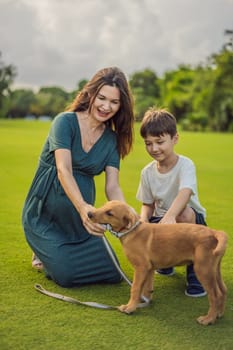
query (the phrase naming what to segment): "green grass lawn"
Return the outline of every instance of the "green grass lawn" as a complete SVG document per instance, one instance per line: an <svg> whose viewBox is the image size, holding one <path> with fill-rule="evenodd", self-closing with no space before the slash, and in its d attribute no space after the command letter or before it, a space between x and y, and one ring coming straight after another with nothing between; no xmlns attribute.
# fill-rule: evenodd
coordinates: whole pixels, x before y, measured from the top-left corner
<svg viewBox="0 0 233 350"><path fill-rule="evenodd" d="M49 290L87 301L95 301L113 305L118 305L127 301L129 296L129 286L124 282L118 285L95 285L70 289L61 288L45 278L43 274L31 269L31 251L26 243L21 225L21 214L23 203L33 176L41 149L49 128L50 124L36 121L0 121L0 233L0 264L1 268L0 287L1 298L0 317L0 350L65 350L90 350L119 350L199 350L206 349L232 350L233 308L233 260L232 238L233 226L232 222L233 176L233 134L193 133L181 132L177 152L192 158L196 165L199 183L199 196L208 213L207 222L209 226L225 230L229 236L228 248L222 264L222 273L228 288L228 295L225 316L213 326L203 327L196 323L195 318L207 311L208 304L206 297L198 299L189 298L184 295L185 283L185 267L176 268L176 275L171 277L155 276L155 297L153 303L147 308L141 309L131 316L127 316L117 311L101 310L70 304L47 297L34 291L34 283L40 283ZM140 204L135 197L141 168L151 160L146 153L136 125L136 137L133 153L122 162L120 180L127 202L139 212ZM133 271L123 254L119 241L115 238L108 236L119 258L122 267L127 276L132 279ZM105 202L103 183L103 176L96 177L97 193L97 207Z"/></svg>

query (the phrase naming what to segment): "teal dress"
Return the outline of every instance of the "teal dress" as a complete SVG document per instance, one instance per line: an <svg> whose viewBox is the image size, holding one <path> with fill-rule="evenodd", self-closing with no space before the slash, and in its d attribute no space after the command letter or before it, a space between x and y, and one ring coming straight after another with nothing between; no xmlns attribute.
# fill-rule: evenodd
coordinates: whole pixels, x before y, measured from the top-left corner
<svg viewBox="0 0 233 350"><path fill-rule="evenodd" d="M94 176L100 174L108 166L119 168L119 155L117 150L116 135L110 128L106 127L102 135L89 151L85 152L82 147L80 130L78 120L74 112L66 112L58 115L53 122L47 139L41 154L38 167L23 208L22 221L27 242L43 264L47 275L61 286L68 287L92 283L104 282L115 283L120 281L121 277L114 265L104 245L102 238L91 235L87 232L83 225L79 214L65 193L58 179L55 164L54 150L61 148L70 150L72 155L73 175L85 201L91 205L95 204L95 189Z"/></svg>

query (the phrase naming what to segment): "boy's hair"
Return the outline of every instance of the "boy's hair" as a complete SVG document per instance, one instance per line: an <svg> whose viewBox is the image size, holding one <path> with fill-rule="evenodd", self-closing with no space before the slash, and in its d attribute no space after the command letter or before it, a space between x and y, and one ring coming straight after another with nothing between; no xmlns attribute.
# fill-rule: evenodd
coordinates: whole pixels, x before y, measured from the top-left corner
<svg viewBox="0 0 233 350"><path fill-rule="evenodd" d="M176 135L177 131L176 122L176 118L169 112L165 109L157 109L153 107L146 111L145 115L144 115L140 129L140 133L143 139L144 138L145 139L148 135L155 136L157 137L165 134L169 134L172 138Z"/></svg>

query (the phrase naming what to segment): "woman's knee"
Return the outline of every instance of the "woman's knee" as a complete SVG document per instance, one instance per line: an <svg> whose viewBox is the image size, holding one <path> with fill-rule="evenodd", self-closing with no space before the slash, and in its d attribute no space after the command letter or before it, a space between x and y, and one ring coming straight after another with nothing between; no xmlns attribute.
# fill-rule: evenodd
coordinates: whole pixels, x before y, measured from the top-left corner
<svg viewBox="0 0 233 350"><path fill-rule="evenodd" d="M64 288L70 288L74 286L73 281L73 279L66 275L67 276L55 276L53 279L55 283Z"/></svg>
<svg viewBox="0 0 233 350"><path fill-rule="evenodd" d="M51 279L57 284L62 287L67 288L74 286L74 279L73 269L68 267L63 261L63 264L59 263L54 264L48 263L44 263L44 267L46 274L49 279Z"/></svg>
<svg viewBox="0 0 233 350"><path fill-rule="evenodd" d="M52 271L54 272L49 272L49 275L55 283L62 287L67 288L73 287L74 285L74 278L73 274L61 271Z"/></svg>

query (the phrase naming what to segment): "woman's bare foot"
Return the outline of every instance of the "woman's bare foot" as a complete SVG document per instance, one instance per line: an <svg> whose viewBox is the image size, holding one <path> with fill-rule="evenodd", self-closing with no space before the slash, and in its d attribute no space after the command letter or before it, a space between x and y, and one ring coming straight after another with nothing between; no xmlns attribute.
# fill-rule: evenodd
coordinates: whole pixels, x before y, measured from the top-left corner
<svg viewBox="0 0 233 350"><path fill-rule="evenodd" d="M32 260L32 267L38 270L43 270L43 265L39 258L34 254L36 253L33 253Z"/></svg>

